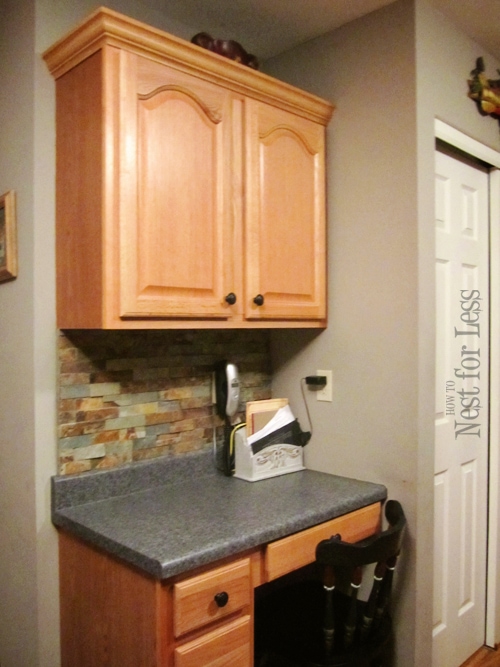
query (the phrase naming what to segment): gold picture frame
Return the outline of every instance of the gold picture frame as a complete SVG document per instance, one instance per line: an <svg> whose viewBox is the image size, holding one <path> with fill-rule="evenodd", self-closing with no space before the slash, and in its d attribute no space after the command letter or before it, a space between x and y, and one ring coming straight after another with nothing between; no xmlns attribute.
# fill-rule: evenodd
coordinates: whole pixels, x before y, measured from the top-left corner
<svg viewBox="0 0 500 667"><path fill-rule="evenodd" d="M17 277L17 241L16 218L15 193L12 189L0 197L0 282L11 280Z"/></svg>

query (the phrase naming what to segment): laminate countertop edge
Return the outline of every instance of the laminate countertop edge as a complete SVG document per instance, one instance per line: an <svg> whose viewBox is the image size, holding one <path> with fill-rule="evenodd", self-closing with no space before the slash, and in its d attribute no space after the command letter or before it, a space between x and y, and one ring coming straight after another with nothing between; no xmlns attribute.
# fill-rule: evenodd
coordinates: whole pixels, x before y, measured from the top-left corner
<svg viewBox="0 0 500 667"><path fill-rule="evenodd" d="M115 469L52 477L52 521L56 526L125 561L157 579L163 580L195 568L267 543L387 498L387 491L384 485L308 470L291 473L253 483L226 476L216 471L208 451L176 458L133 464Z"/></svg>

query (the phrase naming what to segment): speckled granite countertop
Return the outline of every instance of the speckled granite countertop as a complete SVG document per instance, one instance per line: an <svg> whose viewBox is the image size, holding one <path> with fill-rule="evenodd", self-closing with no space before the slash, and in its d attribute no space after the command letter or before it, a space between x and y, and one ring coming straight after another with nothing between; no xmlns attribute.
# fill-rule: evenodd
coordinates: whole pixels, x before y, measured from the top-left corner
<svg viewBox="0 0 500 667"><path fill-rule="evenodd" d="M55 525L123 559L160 580L277 539L386 498L386 489L382 485L306 470L253 483L226 477L215 470L210 453L205 452L177 458L156 460L110 470L52 477L52 520Z"/></svg>

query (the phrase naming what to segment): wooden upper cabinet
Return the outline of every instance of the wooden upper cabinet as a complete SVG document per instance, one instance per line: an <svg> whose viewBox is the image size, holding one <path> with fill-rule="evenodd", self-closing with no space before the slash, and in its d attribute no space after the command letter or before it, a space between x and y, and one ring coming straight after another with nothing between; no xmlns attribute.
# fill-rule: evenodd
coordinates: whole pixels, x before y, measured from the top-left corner
<svg viewBox="0 0 500 667"><path fill-rule="evenodd" d="M56 170L57 292L58 327L63 328L113 328L326 326L325 183L325 128L334 109L329 103L256 71L103 8L43 54L56 82L57 165Z"/></svg>

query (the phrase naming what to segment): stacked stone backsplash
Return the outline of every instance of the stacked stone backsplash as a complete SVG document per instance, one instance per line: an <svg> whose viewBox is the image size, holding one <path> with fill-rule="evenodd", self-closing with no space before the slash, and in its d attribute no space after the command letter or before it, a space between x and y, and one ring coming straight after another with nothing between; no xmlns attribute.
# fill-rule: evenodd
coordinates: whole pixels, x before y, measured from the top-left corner
<svg viewBox="0 0 500 667"><path fill-rule="evenodd" d="M246 401L271 398L271 375L268 331L262 330L122 331L61 331L59 338L59 407L58 412L59 458L59 473L67 474L114 466L161 456L174 456L213 447L213 424L217 427L219 438L222 434L222 421L214 416L211 387L214 364L223 358L236 363L240 373L242 418Z"/></svg>

